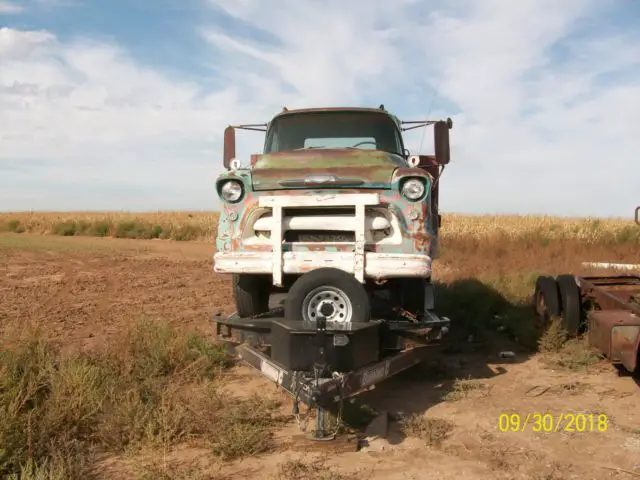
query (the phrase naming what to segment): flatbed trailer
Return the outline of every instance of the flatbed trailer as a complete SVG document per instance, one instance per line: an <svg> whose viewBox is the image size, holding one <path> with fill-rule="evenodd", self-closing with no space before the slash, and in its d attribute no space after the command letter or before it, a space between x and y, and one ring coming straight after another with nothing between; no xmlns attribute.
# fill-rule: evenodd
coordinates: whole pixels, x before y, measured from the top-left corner
<svg viewBox="0 0 640 480"><path fill-rule="evenodd" d="M621 365L629 372L637 374L640 372L640 275L584 276L566 274L555 277L542 276L537 279L534 297L535 310L544 324L548 324L551 317L559 317L568 334L574 337L586 331L589 344L598 350L614 365Z"/></svg>
<svg viewBox="0 0 640 480"><path fill-rule="evenodd" d="M317 426L311 438L318 440L327 440L327 435L323 428L324 410L370 388L380 382L425 361L449 329L450 319L433 315L425 321L412 321L401 318L385 319L375 319L365 323L352 322L348 325L327 322L322 317L310 322L288 322L276 311L260 318L242 318L234 314L230 316L213 315L217 335L245 363L259 372L293 397L293 411L297 414L299 402L317 410Z"/></svg>

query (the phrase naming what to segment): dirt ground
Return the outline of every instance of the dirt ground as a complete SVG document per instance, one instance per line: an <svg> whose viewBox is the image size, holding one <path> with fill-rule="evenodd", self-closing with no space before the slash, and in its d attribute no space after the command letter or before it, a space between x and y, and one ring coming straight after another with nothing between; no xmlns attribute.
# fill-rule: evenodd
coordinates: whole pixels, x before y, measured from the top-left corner
<svg viewBox="0 0 640 480"><path fill-rule="evenodd" d="M420 439L403 437L396 422L391 422L387 439L371 439L370 446L357 452L352 448L311 451L291 440L301 432L294 421L280 433L282 451L229 464L207 464L206 451L188 450L174 455L199 458L221 478L270 478L286 460L319 458L323 464L348 478L395 479L492 479L497 478L556 479L629 479L640 476L640 388L636 380L603 362L585 371L548 367L542 354L533 355L519 350L514 360L501 361L495 353L501 348L514 348L508 339L498 339L495 350L470 349L440 354L434 360L445 375L431 375L425 366L384 382L361 396L361 401L380 411L418 415L450 422L450 432L439 445L427 445ZM0 234L0 328L41 328L69 348L90 348L108 340L136 317L161 317L177 325L212 332L211 313L217 311L228 313L232 310L230 280L212 273L213 246L205 243L54 237ZM507 245L469 245L443 246L443 257L434 270L435 276L445 282L471 278L493 278L512 293L519 288L508 282L542 273L578 272L580 261L639 261L638 247L620 246L613 251L603 246L550 245L544 248L512 249ZM246 367L238 366L226 386L240 393L262 392L266 395L281 395L272 384ZM554 433L534 432L535 417L549 413L555 421L560 415L585 413L587 423L570 433L565 422ZM521 432L500 432L499 419L502 413L518 414L523 422L530 413L531 423ZM599 413L607 417L607 431L597 431ZM299 473L296 478L341 478L315 476ZM475 383L454 381L468 378L475 379Z"/></svg>

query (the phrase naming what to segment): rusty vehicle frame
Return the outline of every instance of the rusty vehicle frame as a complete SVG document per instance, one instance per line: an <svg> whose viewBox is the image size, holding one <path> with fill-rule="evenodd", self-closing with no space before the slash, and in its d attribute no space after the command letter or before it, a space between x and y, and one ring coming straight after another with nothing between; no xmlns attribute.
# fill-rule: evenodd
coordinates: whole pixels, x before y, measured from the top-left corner
<svg viewBox="0 0 640 480"><path fill-rule="evenodd" d="M565 274L555 277L543 276L538 277L533 296L533 301L536 312L545 327L552 317L559 317L570 338L586 333L589 345L599 351L608 361L636 375L640 373L640 276L632 274L601 276L585 276ZM640 225L640 206L635 209L635 222ZM621 267L639 268L638 266L622 264ZM605 267L619 264L604 264Z"/></svg>
<svg viewBox="0 0 640 480"><path fill-rule="evenodd" d="M576 277L585 307L586 326L590 345L598 349L613 364L622 365L628 372L639 373L640 335L640 276L628 275L618 275L616 276L598 276Z"/></svg>

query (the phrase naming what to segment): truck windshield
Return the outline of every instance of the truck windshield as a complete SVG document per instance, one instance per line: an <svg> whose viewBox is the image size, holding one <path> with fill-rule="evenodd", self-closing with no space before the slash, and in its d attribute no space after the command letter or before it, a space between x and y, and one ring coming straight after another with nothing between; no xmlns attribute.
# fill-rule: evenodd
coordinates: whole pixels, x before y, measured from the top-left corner
<svg viewBox="0 0 640 480"><path fill-rule="evenodd" d="M373 149L403 155L402 141L395 123L385 113L357 112L332 112L297 113L287 115L274 119L270 126L265 143L265 153L280 152L302 149L341 148Z"/></svg>

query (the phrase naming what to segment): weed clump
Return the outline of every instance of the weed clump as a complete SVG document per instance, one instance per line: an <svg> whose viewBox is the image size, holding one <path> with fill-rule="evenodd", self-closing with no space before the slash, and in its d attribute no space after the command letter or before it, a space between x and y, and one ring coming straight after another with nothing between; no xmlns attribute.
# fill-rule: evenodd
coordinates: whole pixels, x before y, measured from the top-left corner
<svg viewBox="0 0 640 480"><path fill-rule="evenodd" d="M18 219L11 219L5 223L5 227L2 229L13 233L24 233L26 230L24 226L22 224Z"/></svg>
<svg viewBox="0 0 640 480"><path fill-rule="evenodd" d="M443 398L446 401L456 401L465 399L471 396L478 397L484 397L489 395L489 386L481 381L469 378L467 379L456 379L453 383L451 391L446 394Z"/></svg>
<svg viewBox="0 0 640 480"><path fill-rule="evenodd" d="M538 344L540 351L544 353L555 353L559 352L567 340L568 338L568 334L565 328L563 327L561 318L556 317L551 317L549 325L540 338Z"/></svg>
<svg viewBox="0 0 640 480"><path fill-rule="evenodd" d="M143 221L135 221L124 221L117 224L115 228L115 232L114 236L117 238L144 239L148 239L159 238L162 232L162 227Z"/></svg>
<svg viewBox="0 0 640 480"><path fill-rule="evenodd" d="M289 459L277 465L276 480L298 480L302 479L309 480L346 480L349 478L353 478L333 469L326 465L321 461L307 462L297 459Z"/></svg>
<svg viewBox="0 0 640 480"><path fill-rule="evenodd" d="M402 425L403 433L408 436L419 438L424 441L427 446L439 446L453 430L454 424L448 420L440 418L428 418L418 414L414 414L403 420Z"/></svg>

